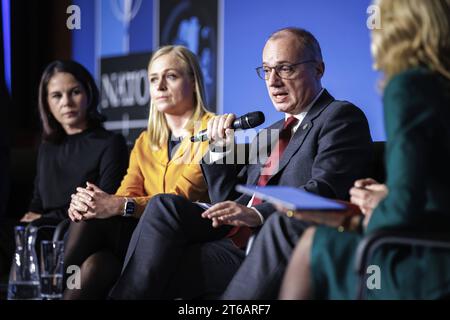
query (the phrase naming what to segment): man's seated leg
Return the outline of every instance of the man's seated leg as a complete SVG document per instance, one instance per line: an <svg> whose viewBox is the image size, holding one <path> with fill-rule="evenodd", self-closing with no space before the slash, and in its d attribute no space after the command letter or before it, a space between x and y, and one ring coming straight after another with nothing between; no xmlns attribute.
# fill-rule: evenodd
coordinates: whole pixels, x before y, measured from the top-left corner
<svg viewBox="0 0 450 320"><path fill-rule="evenodd" d="M190 246L183 256L174 277L172 278L165 296L169 298L198 299L214 299L219 298L238 269L245 257L245 252L237 247L230 239L225 238L220 240L201 244L197 244Z"/></svg>
<svg viewBox="0 0 450 320"><path fill-rule="evenodd" d="M251 300L256 299L276 299L280 288L281 283L287 264L287 262L299 238L303 232L310 224L277 213L273 213L260 230L254 242L249 254L245 259L238 271L231 281L221 299L228 299Z"/></svg>

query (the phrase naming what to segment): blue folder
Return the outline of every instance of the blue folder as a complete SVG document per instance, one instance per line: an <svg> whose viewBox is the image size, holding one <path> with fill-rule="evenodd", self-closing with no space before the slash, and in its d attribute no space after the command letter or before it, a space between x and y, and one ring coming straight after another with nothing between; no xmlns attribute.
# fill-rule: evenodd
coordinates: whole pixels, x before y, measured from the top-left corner
<svg viewBox="0 0 450 320"><path fill-rule="evenodd" d="M297 188L284 186L270 186L236 185L236 191L250 195L255 194L256 197L271 203L280 204L286 208L291 210L314 211L343 211L348 208L343 204L305 191Z"/></svg>

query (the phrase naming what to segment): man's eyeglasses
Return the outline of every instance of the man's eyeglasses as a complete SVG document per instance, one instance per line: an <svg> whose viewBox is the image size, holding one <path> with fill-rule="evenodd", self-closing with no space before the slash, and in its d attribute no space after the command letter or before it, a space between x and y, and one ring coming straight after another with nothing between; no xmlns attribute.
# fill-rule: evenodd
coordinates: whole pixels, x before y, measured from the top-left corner
<svg viewBox="0 0 450 320"><path fill-rule="evenodd" d="M303 61L293 64L281 64L273 67L265 66L257 67L256 70L259 77L264 80L268 80L273 69L276 73L280 78L290 80L288 79L292 79L295 75L295 67L299 65L307 63L316 62L315 60L305 60L307 61Z"/></svg>

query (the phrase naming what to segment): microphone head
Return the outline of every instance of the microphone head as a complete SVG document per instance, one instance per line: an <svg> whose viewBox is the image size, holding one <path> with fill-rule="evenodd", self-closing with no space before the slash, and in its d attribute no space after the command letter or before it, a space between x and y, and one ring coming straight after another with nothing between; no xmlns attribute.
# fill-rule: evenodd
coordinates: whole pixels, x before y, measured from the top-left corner
<svg viewBox="0 0 450 320"><path fill-rule="evenodd" d="M258 126L264 123L265 119L264 113L260 111L255 111L257 112L251 112L246 114L235 120L233 124L234 128L237 129L244 129L253 128Z"/></svg>
<svg viewBox="0 0 450 320"><path fill-rule="evenodd" d="M234 120L232 127L234 129L247 129L256 127L264 123L265 119L264 113L260 111L251 112L244 115ZM191 142L206 141L207 139L207 130L202 130L195 135L190 138Z"/></svg>

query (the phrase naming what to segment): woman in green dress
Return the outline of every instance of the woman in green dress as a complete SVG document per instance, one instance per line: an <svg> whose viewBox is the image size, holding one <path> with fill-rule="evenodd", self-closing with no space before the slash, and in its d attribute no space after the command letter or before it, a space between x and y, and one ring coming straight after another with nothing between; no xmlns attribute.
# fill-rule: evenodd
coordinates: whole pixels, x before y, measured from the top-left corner
<svg viewBox="0 0 450 320"><path fill-rule="evenodd" d="M375 3L380 8L381 28L372 31L372 51L377 69L384 73L384 95L383 100L387 138L386 153L387 183L383 186L370 179L357 181L350 191L352 202L359 205L365 216L364 230L361 234L355 231L338 229L330 226L321 226L308 229L298 243L286 272L280 294L280 299L355 299L357 292L357 276L353 268L356 248L365 234L381 228L393 227L409 230L435 232L449 232L450 228L450 45L450 0L380 0ZM381 286L377 289L367 290L367 298L372 299L433 299L450 295L450 252L442 250L408 247L385 246L378 250L369 264L379 266ZM298 213L297 218L306 218Z"/></svg>

